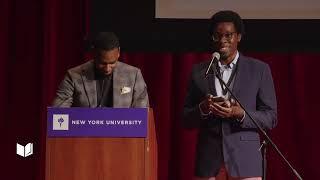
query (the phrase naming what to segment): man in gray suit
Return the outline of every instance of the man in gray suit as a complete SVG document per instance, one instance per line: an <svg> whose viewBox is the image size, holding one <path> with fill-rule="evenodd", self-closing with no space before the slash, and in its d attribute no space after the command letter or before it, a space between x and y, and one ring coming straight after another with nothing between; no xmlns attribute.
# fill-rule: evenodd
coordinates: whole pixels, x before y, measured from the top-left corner
<svg viewBox="0 0 320 180"><path fill-rule="evenodd" d="M209 64L209 61L198 64L193 67L184 107L184 122L185 126L193 128L199 128L198 140L196 151L195 179L200 180L218 180L221 176L221 172L227 172L227 176L228 180L261 180L262 174L262 161L261 152L258 150L260 145L259 135L256 127L246 114L239 104L233 101L223 84L214 76L218 73L254 119L265 129L271 129L275 127L277 123L277 108L276 97L271 72L268 65L258 60L244 56L238 52L238 44L243 36L244 32L244 28L242 20L238 14L232 11L220 11L212 16L210 32L212 37L214 50L220 54L220 59L207 77L205 77L206 70Z"/></svg>
<svg viewBox="0 0 320 180"><path fill-rule="evenodd" d="M57 91L56 96L53 102L53 107L122 107L126 108L133 107L148 107L149 105L147 89L145 82L141 73L140 69L118 61L120 54L120 45L117 36L111 32L100 32L94 40L93 45L94 59L87 62L76 67L69 69L64 79L61 83Z"/></svg>

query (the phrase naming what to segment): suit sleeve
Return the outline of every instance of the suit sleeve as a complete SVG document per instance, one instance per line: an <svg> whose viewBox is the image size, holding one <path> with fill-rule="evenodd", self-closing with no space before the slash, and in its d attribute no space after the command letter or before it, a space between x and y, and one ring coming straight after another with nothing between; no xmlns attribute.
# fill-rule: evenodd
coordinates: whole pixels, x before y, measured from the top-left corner
<svg viewBox="0 0 320 180"><path fill-rule="evenodd" d="M256 102L256 110L254 111L249 111L249 113L257 122L263 129L271 129L275 127L277 123L277 105L275 92L274 85L271 73L271 71L268 65L265 67L261 77L261 79L257 95ZM248 116L246 116L243 121L244 122L240 125L244 128L256 128L256 127L253 122L252 122Z"/></svg>
<svg viewBox="0 0 320 180"><path fill-rule="evenodd" d="M149 102L147 90L147 87L142 75L141 71L138 69L136 76L136 78L134 87L133 98L132 107L138 107L136 108L143 107L149 107Z"/></svg>
<svg viewBox="0 0 320 180"><path fill-rule="evenodd" d="M199 107L199 104L201 100L201 92L196 85L194 80L193 75L195 70L193 70L193 71L190 78L187 90L187 92L183 109L183 125L187 128L197 128L201 126L204 119L205 119L201 114Z"/></svg>
<svg viewBox="0 0 320 180"><path fill-rule="evenodd" d="M67 72L67 73L63 80L60 84L57 90L56 95L52 104L53 107L71 107L73 103L73 102L74 84L71 77L69 72Z"/></svg>

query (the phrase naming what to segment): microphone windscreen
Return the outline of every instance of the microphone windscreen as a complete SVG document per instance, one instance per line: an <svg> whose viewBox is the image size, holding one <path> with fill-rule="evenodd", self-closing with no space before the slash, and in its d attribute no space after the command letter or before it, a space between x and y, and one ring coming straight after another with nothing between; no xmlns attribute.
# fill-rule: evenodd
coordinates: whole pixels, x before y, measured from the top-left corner
<svg viewBox="0 0 320 180"><path fill-rule="evenodd" d="M217 52L215 52L211 55L218 60L220 59L220 54Z"/></svg>

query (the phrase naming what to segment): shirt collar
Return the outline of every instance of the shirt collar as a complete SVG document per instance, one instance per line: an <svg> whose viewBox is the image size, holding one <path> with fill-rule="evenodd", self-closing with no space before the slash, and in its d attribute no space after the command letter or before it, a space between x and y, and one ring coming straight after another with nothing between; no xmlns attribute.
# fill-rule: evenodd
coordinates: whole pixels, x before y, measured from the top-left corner
<svg viewBox="0 0 320 180"><path fill-rule="evenodd" d="M227 69L229 66L230 69L234 69L233 68L236 64L238 60L239 56L239 52L237 51L235 58L233 59L231 63L227 65L223 65L219 60L218 62L218 66L221 68Z"/></svg>

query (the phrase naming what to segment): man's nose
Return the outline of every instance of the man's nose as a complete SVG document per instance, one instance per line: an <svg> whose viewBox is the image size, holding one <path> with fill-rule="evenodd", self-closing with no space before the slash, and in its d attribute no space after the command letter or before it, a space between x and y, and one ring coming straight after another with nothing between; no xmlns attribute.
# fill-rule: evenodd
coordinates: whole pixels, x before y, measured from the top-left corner
<svg viewBox="0 0 320 180"><path fill-rule="evenodd" d="M222 43L227 43L228 41L227 37L224 35L223 36L222 35L220 39L219 37L219 42Z"/></svg>

